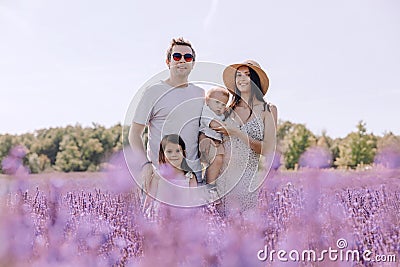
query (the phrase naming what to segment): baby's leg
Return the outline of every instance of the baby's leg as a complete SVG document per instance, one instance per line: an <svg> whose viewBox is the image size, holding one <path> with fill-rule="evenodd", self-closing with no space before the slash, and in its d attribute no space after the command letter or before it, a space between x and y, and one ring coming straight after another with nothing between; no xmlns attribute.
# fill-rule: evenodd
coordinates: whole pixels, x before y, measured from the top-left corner
<svg viewBox="0 0 400 267"><path fill-rule="evenodd" d="M211 144L215 147L216 153L216 154L213 160L206 170L206 179L207 184L215 184L215 182L219 175L223 164L223 157L224 149L222 144L218 142L213 142L213 144Z"/></svg>
<svg viewBox="0 0 400 267"><path fill-rule="evenodd" d="M212 140L204 135L204 137L199 142L200 161L209 165L212 160L209 155L210 153L210 146L212 146Z"/></svg>

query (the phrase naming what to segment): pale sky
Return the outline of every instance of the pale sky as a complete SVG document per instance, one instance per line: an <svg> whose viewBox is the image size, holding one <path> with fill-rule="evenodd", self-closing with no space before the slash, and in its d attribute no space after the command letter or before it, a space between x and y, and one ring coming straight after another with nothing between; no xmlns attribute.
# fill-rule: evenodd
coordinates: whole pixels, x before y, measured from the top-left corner
<svg viewBox="0 0 400 267"><path fill-rule="evenodd" d="M277 105L280 119L304 124L317 135L324 129L331 137L342 137L354 130L358 120L365 120L368 131L381 136L386 130L400 135L398 119L400 112L400 2L396 0L359 0L301 1L295 0L241 1L233 0L191 1L155 1L53 0L0 0L0 133L20 134L42 128L80 124L89 127L93 121L108 127L124 120L128 107L136 92L149 78L166 69L165 52L172 37L182 36L192 42L197 54L197 61L210 62L226 65L252 59L258 61L270 77L270 88L266 98Z"/></svg>

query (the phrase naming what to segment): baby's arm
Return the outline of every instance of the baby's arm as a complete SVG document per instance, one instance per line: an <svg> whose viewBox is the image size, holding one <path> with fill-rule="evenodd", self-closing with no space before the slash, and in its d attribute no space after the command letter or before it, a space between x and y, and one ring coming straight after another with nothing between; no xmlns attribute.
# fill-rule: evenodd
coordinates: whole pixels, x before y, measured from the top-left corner
<svg viewBox="0 0 400 267"><path fill-rule="evenodd" d="M223 126L221 122L217 120L213 119L213 121L212 119L209 125L210 128L212 129L216 128L221 127Z"/></svg>

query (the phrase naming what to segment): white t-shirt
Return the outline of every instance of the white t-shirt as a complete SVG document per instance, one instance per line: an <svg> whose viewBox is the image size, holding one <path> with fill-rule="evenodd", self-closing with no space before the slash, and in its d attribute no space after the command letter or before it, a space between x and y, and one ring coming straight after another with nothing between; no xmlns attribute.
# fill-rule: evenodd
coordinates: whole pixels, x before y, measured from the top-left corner
<svg viewBox="0 0 400 267"><path fill-rule="evenodd" d="M159 148L162 137L169 134L178 134L184 140L186 147L186 156L188 165L192 168L194 172L201 170L201 166L198 157L198 139L200 119L204 102L204 90L197 86L190 84L186 87L173 87L163 81L160 82L145 89L137 107L133 118L133 122L144 125L148 125L148 142L147 151L148 157L157 167L158 163L158 158Z"/></svg>

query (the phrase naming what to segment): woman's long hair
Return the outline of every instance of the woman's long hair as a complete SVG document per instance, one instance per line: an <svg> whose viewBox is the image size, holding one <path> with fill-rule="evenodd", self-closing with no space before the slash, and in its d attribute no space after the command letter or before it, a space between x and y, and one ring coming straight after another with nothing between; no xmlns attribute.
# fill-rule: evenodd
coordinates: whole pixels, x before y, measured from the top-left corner
<svg viewBox="0 0 400 267"><path fill-rule="evenodd" d="M186 173L191 172L194 174L193 170L191 169L187 163L186 158L186 147L185 143L181 137L179 135L175 134L171 134L169 135L165 135L161 141L160 143L159 154L159 164L166 164L167 162L164 152L165 152L165 147L166 147L168 143L178 144L181 148L182 149L183 159L180 167L183 170L184 174L188 174Z"/></svg>
<svg viewBox="0 0 400 267"><path fill-rule="evenodd" d="M247 103L250 108L250 112L249 116L246 120L246 121L252 116L253 110L253 106L254 98L255 98L263 103L264 103L264 111L266 106L269 112L269 108L266 102L263 98L263 94L261 90L261 82L259 77L257 73L250 67L249 68L251 84L251 91L250 96L249 103ZM243 100L241 97L241 93L237 87L236 82L235 85L235 91L232 100L231 104L229 105L226 117L230 115L237 105ZM236 68L235 77L236 77L238 71Z"/></svg>

